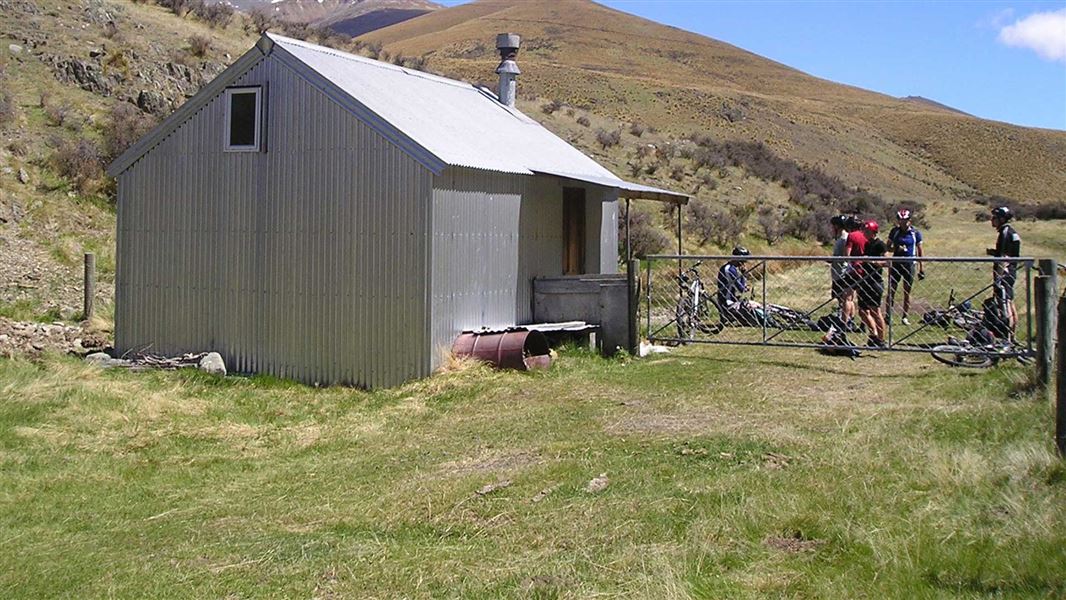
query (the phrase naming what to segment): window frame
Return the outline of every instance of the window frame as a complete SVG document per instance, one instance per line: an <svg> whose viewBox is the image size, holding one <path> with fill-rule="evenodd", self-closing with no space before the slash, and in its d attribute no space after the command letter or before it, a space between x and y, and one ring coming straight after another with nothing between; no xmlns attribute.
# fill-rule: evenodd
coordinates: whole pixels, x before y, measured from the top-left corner
<svg viewBox="0 0 1066 600"><path fill-rule="evenodd" d="M224 152L259 152L264 148L263 140L264 124L263 120L264 110L264 91L261 85L252 86L237 86L225 88L225 122L223 130L223 146ZM254 137L254 143L250 145L230 145L232 109L232 97L236 94L250 94L255 94Z"/></svg>

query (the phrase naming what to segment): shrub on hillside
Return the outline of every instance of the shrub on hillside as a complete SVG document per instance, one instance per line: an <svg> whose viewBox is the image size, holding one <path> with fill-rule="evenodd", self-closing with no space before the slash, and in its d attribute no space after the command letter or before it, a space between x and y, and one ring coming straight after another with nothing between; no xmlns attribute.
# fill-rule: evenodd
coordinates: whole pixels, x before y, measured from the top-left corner
<svg viewBox="0 0 1066 600"><path fill-rule="evenodd" d="M630 126L629 130L630 134L636 137L641 137L644 133L646 129L644 125L638 122L633 122Z"/></svg>
<svg viewBox="0 0 1066 600"><path fill-rule="evenodd" d="M811 209L792 211L785 219L783 225L783 234L800 239L814 239L823 244L833 242L833 236L830 221L833 215L838 213L827 206L818 206Z"/></svg>
<svg viewBox="0 0 1066 600"><path fill-rule="evenodd" d="M893 221L896 207L875 194L846 184L837 177L829 175L817 167L805 167L792 160L777 155L767 146L760 142L736 141L717 141L709 135L697 132L689 135L688 139L698 147L692 150L685 148L685 153L690 154L697 170L701 168L717 169L725 177L727 167L739 167L749 174L760 179L777 182L789 191L791 202L808 212L790 216L785 225L790 234L806 239L824 239L821 225L812 224L807 216L820 208L825 208L830 212L848 212L889 223ZM923 204L913 201L908 203L915 214L915 224L925 226Z"/></svg>
<svg viewBox="0 0 1066 600"><path fill-rule="evenodd" d="M86 139L62 142L53 154L51 159L52 165L58 174L65 178L81 192L88 192L96 185L103 173L102 167L103 163L99 149L94 143Z"/></svg>
<svg viewBox="0 0 1066 600"><path fill-rule="evenodd" d="M0 126L4 126L13 122L17 115L17 108L15 100L12 94L5 89L0 88ZM0 80L1 85L3 80Z"/></svg>
<svg viewBox="0 0 1066 600"><path fill-rule="evenodd" d="M23 139L14 139L7 146L8 151L13 155L19 157L25 157L29 152L28 144Z"/></svg>
<svg viewBox="0 0 1066 600"><path fill-rule="evenodd" d="M206 56L210 50L212 45L210 38L196 34L188 37L188 50L191 55L200 58L202 58Z"/></svg>
<svg viewBox="0 0 1066 600"><path fill-rule="evenodd" d="M581 116L576 119L576 123L584 127L590 127L591 123L587 116Z"/></svg>
<svg viewBox="0 0 1066 600"><path fill-rule="evenodd" d="M105 154L108 162L116 158L135 142L146 134L156 123L155 118L143 112L131 104L127 103L119 103L113 106L108 119L102 130Z"/></svg>
<svg viewBox="0 0 1066 600"><path fill-rule="evenodd" d="M764 206L758 210L757 223L769 245L773 245L780 241L786 231L778 208L770 206Z"/></svg>
<svg viewBox="0 0 1066 600"><path fill-rule="evenodd" d="M546 103L541 106L541 110L546 114L550 115L561 109L563 105L562 102L556 99L554 99Z"/></svg>
<svg viewBox="0 0 1066 600"><path fill-rule="evenodd" d="M1008 206L1014 214L1016 219L1025 220L1053 220L1066 219L1066 201L1050 201L1030 203L1025 203L1006 197L995 195L989 196L978 196L971 198L972 201L988 208L984 210L978 211L975 215L977 221L988 221L990 217L990 210L995 207Z"/></svg>
<svg viewBox="0 0 1066 600"><path fill-rule="evenodd" d="M701 246L711 242L720 247L727 248L735 245L743 233L747 222L753 209L748 206L735 206L724 208L715 207L710 202L702 200L694 200L689 204L687 212L688 216L687 227L697 238Z"/></svg>
<svg viewBox="0 0 1066 600"><path fill-rule="evenodd" d="M228 4L219 2L214 4L201 4L195 7L195 15L203 21L213 28L226 28L232 20L234 16L234 8Z"/></svg>
<svg viewBox="0 0 1066 600"><path fill-rule="evenodd" d="M72 117L72 110L69 105L53 103L49 100L42 107L47 120L51 124L55 126L60 127L68 123ZM46 101L42 95L42 103Z"/></svg>
<svg viewBox="0 0 1066 600"><path fill-rule="evenodd" d="M248 19L245 24L245 30L251 33L260 34L268 30L277 26L277 21L274 16L264 9L258 9L251 11L248 15Z"/></svg>
<svg viewBox="0 0 1066 600"><path fill-rule="evenodd" d="M631 246L635 257L643 258L649 255L663 252L670 243L670 238L658 227L654 223L651 215L633 208L631 212L630 235ZM625 258L625 220L624 213L618 222L619 256Z"/></svg>
<svg viewBox="0 0 1066 600"><path fill-rule="evenodd" d="M603 129L599 129L596 134L596 139L603 149L605 150L610 147L617 146L621 141L621 130L614 130L608 131Z"/></svg>
<svg viewBox="0 0 1066 600"><path fill-rule="evenodd" d="M671 170L670 176L672 180L678 181L682 181L686 175L686 171L684 167L679 165L675 165Z"/></svg>
<svg viewBox="0 0 1066 600"><path fill-rule="evenodd" d="M169 10L175 15L179 17L184 17L195 8L197 4L202 4L202 0L156 0L156 3L160 6Z"/></svg>

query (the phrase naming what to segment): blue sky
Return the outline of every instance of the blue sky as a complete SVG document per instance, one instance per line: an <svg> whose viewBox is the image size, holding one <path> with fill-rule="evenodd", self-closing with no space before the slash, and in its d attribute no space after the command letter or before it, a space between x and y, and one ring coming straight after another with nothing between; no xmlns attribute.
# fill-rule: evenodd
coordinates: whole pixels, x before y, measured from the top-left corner
<svg viewBox="0 0 1066 600"><path fill-rule="evenodd" d="M977 116L1029 126L1066 129L1066 0L1019 2L896 1L890 2L659 0L599 0L613 8L718 39L823 78L898 96L921 95ZM465 0L443 0L446 5L462 4Z"/></svg>

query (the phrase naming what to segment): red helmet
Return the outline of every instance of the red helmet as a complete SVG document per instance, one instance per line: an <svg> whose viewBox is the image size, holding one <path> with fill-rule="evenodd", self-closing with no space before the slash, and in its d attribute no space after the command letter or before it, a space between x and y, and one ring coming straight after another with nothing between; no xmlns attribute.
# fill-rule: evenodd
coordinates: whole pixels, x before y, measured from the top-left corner
<svg viewBox="0 0 1066 600"><path fill-rule="evenodd" d="M863 224L863 228L867 231L873 233L877 233L879 230L879 226L876 220L868 220Z"/></svg>
<svg viewBox="0 0 1066 600"><path fill-rule="evenodd" d="M903 208L903 209L898 210L896 215L898 220L909 220L911 217L911 212L907 209Z"/></svg>

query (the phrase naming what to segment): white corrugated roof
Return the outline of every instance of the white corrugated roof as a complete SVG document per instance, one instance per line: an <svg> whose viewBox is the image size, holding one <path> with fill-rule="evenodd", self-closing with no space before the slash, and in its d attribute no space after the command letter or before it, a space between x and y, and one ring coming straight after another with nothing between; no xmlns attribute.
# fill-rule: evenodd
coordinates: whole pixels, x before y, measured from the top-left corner
<svg viewBox="0 0 1066 600"><path fill-rule="evenodd" d="M618 188L622 197L640 197L686 203L688 196L667 190L626 182L516 109L502 105L492 93L466 83L396 66L278 35L265 34L256 45L144 137L112 162L107 173L117 177L266 55L274 55L417 160L435 172L449 165L518 174L541 173Z"/></svg>
<svg viewBox="0 0 1066 600"><path fill-rule="evenodd" d="M623 181L601 165L518 110L501 104L493 94L470 84L432 75L274 34L265 34L273 43L337 87L447 165L519 174L545 173L632 191L643 191L679 200L686 195Z"/></svg>

